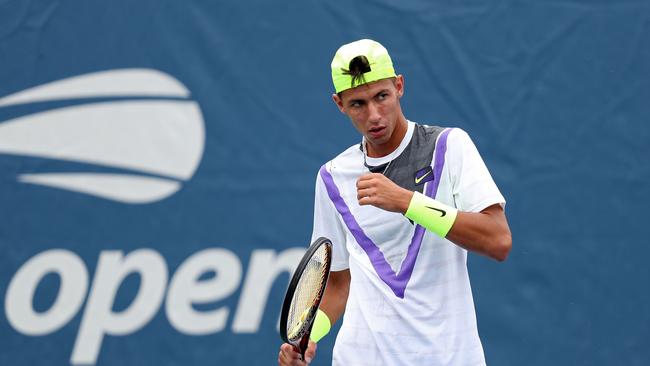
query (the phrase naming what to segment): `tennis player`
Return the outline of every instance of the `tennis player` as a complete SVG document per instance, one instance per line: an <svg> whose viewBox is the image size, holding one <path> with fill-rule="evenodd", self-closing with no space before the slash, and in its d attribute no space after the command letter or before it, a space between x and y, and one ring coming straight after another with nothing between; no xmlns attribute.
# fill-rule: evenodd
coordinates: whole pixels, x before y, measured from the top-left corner
<svg viewBox="0 0 650 366"><path fill-rule="evenodd" d="M404 92L404 77L395 73L392 61L386 49L375 41L364 39L344 45L336 52L331 65L335 93L332 98L342 113L347 115L361 135L362 140L322 166L316 179L313 239L322 236L330 238L333 244L332 273L312 331L312 341L303 362L289 344L281 345L279 365L306 365L315 355L316 343L344 313L343 322L334 346L333 364L342 366L375 365L486 365L477 329L475 312L466 263L468 250L501 261L505 260L511 248L511 235L504 212L505 201L468 134L459 128L446 128L415 123L406 119L399 104Z"/></svg>

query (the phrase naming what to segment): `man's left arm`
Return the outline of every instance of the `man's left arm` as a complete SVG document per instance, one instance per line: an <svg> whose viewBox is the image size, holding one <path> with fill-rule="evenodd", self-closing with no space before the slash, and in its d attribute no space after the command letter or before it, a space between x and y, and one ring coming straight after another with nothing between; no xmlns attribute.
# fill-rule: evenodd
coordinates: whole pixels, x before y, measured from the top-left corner
<svg viewBox="0 0 650 366"><path fill-rule="evenodd" d="M441 204L433 199L425 198L429 200L422 203L426 209L427 202L434 202L433 206L439 210L426 210L415 221L430 230L435 232L467 250L479 253L500 261L505 260L512 246L511 234L503 208L500 204L495 204L488 207L479 212L467 212L459 211ZM424 196L419 193L407 190L397 185L380 173L371 173L360 177L357 183L357 198L360 205L372 205L385 210L406 214L413 201L415 195ZM447 218L453 214L455 215L450 227L442 230L432 230L428 223L436 224L441 215L441 209Z"/></svg>

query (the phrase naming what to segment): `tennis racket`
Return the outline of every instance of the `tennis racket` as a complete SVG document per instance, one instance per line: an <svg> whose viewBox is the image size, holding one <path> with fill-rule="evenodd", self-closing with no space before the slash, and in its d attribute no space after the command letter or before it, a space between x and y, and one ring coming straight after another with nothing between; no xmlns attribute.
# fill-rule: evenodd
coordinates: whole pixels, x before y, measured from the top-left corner
<svg viewBox="0 0 650 366"><path fill-rule="evenodd" d="M325 289L329 274L331 262L332 243L329 239L322 237L312 243L298 265L292 277L285 295L280 318L280 335L284 342L291 344L304 360L304 354L308 346L312 325Z"/></svg>

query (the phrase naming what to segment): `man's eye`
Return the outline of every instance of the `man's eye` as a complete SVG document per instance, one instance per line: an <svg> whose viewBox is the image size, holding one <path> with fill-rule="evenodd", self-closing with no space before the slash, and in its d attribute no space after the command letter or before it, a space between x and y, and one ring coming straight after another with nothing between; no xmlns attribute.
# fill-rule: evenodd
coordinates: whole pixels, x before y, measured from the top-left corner
<svg viewBox="0 0 650 366"><path fill-rule="evenodd" d="M378 95L378 99L380 100L384 100L388 95L388 93L382 93Z"/></svg>

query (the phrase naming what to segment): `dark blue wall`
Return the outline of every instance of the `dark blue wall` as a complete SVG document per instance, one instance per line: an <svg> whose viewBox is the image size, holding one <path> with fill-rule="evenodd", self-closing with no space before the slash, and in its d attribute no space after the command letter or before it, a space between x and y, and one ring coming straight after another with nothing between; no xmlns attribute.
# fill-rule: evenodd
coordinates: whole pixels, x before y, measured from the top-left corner
<svg viewBox="0 0 650 366"><path fill-rule="evenodd" d="M259 1L0 1L0 98L45 83L92 72L126 68L151 68L169 74L184 84L200 107L205 123L205 146L199 168L177 193L154 203L131 205L64 190L20 183L15 176L40 169L66 171L69 163L0 153L0 289L4 299L12 277L30 257L53 248L67 248L85 262L91 283L101 251L152 248L164 257L171 276L187 257L207 247L227 248L240 258L245 278L251 253L262 248L280 251L305 244L310 236L313 184L320 165L360 138L331 101L330 60L338 45L361 38L374 38L389 48L398 72L406 76L406 94L401 103L408 119L424 123L460 127L469 131L508 202L506 208L513 235L513 251L505 264L470 255L469 263L480 332L489 365L649 365L650 292L648 204L650 200L650 102L650 1L409 1L325 2L313 0L285 2ZM288 275L283 273L274 283L259 330L250 334L234 334L232 324L242 287L205 309L230 308L227 325L223 331L197 336L182 334L171 326L162 306L153 319L135 333L105 337L96 364L153 365L192 364L273 365L280 341L275 325ZM0 306L0 364L69 364L84 307L60 330L41 336L24 335L8 324L4 300ZM55 275L45 276L34 296L34 309L44 311L54 302L60 283ZM61 107L65 101L0 107L0 123L38 111ZM137 275L122 284L114 311L127 307L138 289ZM329 365L333 336L322 342L315 365Z"/></svg>

